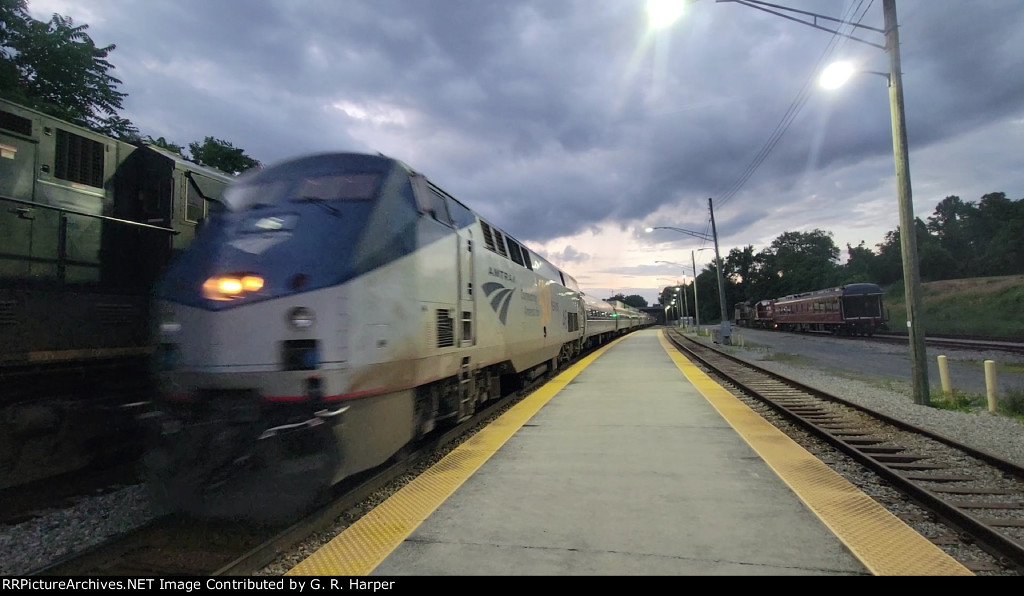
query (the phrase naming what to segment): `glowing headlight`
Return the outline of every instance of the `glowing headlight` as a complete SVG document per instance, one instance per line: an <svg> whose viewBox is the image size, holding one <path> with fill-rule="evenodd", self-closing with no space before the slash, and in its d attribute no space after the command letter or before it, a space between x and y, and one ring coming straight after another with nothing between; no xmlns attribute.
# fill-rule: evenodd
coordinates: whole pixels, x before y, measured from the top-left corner
<svg viewBox="0 0 1024 596"><path fill-rule="evenodd" d="M312 310L304 307L299 307L292 309L289 313L289 322L295 329L307 329L312 327L315 321L315 316Z"/></svg>
<svg viewBox="0 0 1024 596"><path fill-rule="evenodd" d="M241 298L248 293L253 293L261 289L264 284L264 279L258 275L248 274L233 274L235 275L217 276L208 279L203 283L202 292L203 297L211 300L226 301Z"/></svg>

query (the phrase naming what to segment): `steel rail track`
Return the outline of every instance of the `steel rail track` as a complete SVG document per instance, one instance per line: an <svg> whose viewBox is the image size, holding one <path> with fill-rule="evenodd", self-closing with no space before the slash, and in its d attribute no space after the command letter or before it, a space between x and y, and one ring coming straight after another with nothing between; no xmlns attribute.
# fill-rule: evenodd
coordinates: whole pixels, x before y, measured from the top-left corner
<svg viewBox="0 0 1024 596"><path fill-rule="evenodd" d="M0 369L0 488L9 496L21 488L31 493L30 484L51 481L61 483L59 476L88 471L89 467L103 466L112 461L127 461L140 448L143 434L135 419L143 404L152 398L153 387L145 360L125 358L82 363L63 363Z"/></svg>
<svg viewBox="0 0 1024 596"><path fill-rule="evenodd" d="M696 340L673 332L667 335L678 349L699 362L742 392L768 405L787 419L855 460L996 558L1004 565L1024 573L1024 468L996 456L845 400L743 361Z"/></svg>
<svg viewBox="0 0 1024 596"><path fill-rule="evenodd" d="M978 351L998 351L1019 354L1024 353L1024 343L1018 340L990 338L958 337L926 336L925 341L927 346L955 348ZM906 344L908 340L905 334L877 334L873 337L863 338L869 341L873 340L899 344Z"/></svg>
<svg viewBox="0 0 1024 596"><path fill-rule="evenodd" d="M1024 340L1011 338L1003 338L971 336L926 335L925 340L926 346L937 347L944 347L978 351L999 351L1018 354L1024 353ZM906 333L888 332L876 332L871 336L840 336L845 340L854 341L877 342L896 344L905 344L909 341ZM833 333L814 331L801 332L797 331L777 331L781 333L788 333L800 335L812 335L826 337L835 337ZM733 330L738 331L749 329L768 331L772 330L740 326L736 326Z"/></svg>

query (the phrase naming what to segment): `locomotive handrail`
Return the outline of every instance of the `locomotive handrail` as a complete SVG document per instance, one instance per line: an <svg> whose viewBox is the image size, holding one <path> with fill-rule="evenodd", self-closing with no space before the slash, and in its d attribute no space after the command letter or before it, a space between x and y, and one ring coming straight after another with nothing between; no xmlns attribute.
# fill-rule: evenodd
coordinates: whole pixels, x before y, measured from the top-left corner
<svg viewBox="0 0 1024 596"><path fill-rule="evenodd" d="M340 415L349 409L350 409L350 406L344 406L334 410L329 410L325 409L314 412L314 415L321 418L328 418Z"/></svg>
<svg viewBox="0 0 1024 596"><path fill-rule="evenodd" d="M58 207L41 203L14 198L2 195L0 195L0 200L8 201L20 204L88 217L144 228L167 232L173 235L179 235L179 231L169 228L107 216L92 214L64 207Z"/></svg>

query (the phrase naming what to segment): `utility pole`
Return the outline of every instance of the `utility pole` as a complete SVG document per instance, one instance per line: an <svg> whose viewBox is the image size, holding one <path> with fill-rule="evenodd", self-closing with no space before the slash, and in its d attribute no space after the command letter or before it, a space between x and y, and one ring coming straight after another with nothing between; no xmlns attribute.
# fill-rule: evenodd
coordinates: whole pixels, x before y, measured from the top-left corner
<svg viewBox="0 0 1024 596"><path fill-rule="evenodd" d="M683 307L683 313L682 317L680 321L680 326L686 326L684 321L688 316L688 306L686 296L684 289L685 283L685 275L683 279L683 284L677 288L677 292L682 303Z"/></svg>
<svg viewBox="0 0 1024 596"><path fill-rule="evenodd" d="M695 265L695 260L694 251L691 250L691 263L694 273L693 289L695 306L695 323L699 335L700 332L700 327L699 310L697 288L696 283L698 275Z"/></svg>
<svg viewBox="0 0 1024 596"><path fill-rule="evenodd" d="M731 345L731 331L729 318L727 312L725 293L723 264L719 252L719 246L713 211L712 198L708 198L709 208L716 259L716 264L718 271L718 279L721 319L720 327L721 341L722 345Z"/></svg>
<svg viewBox="0 0 1024 596"><path fill-rule="evenodd" d="M901 251L911 365L913 396L915 403L925 405L930 404L930 394L918 255L916 237L916 220L913 210L900 57L898 27L895 0L883 0L884 30L862 24L845 22L828 16L781 6L760 0L715 0L719 2L733 2L790 20L884 50L889 59L888 85L892 127L892 137L898 193ZM885 45L877 44L823 25L824 21L881 34L885 37ZM786 15L776 11L788 11L802 15L798 17Z"/></svg>
<svg viewBox="0 0 1024 596"><path fill-rule="evenodd" d="M920 294L919 264L916 237L916 226L912 200L907 137L904 113L904 100L902 82L897 18L894 0L883 0L886 48L889 58L889 91L892 126L892 135L898 191L901 251L907 315L907 329L910 346L914 403L925 405L930 404L930 394L923 314L923 306Z"/></svg>

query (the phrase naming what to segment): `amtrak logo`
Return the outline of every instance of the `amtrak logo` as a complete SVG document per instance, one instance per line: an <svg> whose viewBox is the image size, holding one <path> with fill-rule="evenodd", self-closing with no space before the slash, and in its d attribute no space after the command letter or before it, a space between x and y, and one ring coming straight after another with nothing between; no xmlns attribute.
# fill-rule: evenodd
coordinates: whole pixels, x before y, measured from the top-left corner
<svg viewBox="0 0 1024 596"><path fill-rule="evenodd" d="M487 282L482 285L483 290L490 299L490 304L493 310L497 313L502 324L505 325L508 310L514 290L505 287L501 284L496 282Z"/></svg>

